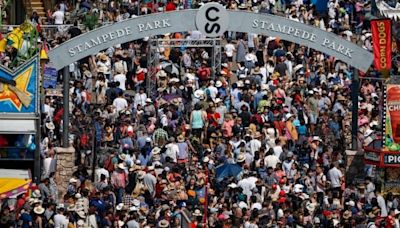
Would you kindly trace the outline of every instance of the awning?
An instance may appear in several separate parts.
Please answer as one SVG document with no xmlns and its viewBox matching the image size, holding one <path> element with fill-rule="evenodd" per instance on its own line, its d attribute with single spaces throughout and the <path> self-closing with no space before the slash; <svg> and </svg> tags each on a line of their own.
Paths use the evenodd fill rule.
<svg viewBox="0 0 400 228">
<path fill-rule="evenodd" d="M 0 169 L 0 199 L 17 197 L 16 196 L 26 192 L 29 188 L 32 181 L 28 170 L 3 169 Z"/>
</svg>

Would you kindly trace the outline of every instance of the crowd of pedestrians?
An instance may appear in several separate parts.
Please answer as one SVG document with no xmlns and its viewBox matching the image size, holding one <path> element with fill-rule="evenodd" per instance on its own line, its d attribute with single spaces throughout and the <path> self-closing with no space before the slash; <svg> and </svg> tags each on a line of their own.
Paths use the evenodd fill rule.
<svg viewBox="0 0 400 228">
<path fill-rule="evenodd" d="M 227 32 L 223 37 L 222 70 L 214 73 L 211 64 L 211 48 L 172 48 L 166 45 L 159 50 L 160 59 L 178 69 L 178 73 L 166 68 L 157 70 L 155 91 L 149 91 L 146 86 L 148 38 L 114 46 L 70 65 L 70 142 L 75 148 L 77 170 L 71 178 L 66 193 L 58 191 L 55 171 L 56 148 L 62 139 L 62 123 L 63 107 L 58 97 L 46 97 L 43 110 L 43 140 L 41 146 L 43 161 L 42 182 L 31 194 L 21 195 L 4 203 L 1 209 L 0 227 L 113 227 L 182 227 L 241 227 L 245 228 L 268 227 L 399 227 L 399 202 L 397 196 L 390 193 L 383 195 L 371 169 L 366 169 L 365 179 L 358 182 L 345 179 L 346 165 L 345 150 L 351 148 L 351 84 L 355 69 L 345 63 L 307 47 L 268 36 Z M 325 12 L 318 10 L 313 1 L 271 1 L 236 1 L 222 2 L 228 9 L 278 14 L 334 33 L 371 51 L 371 35 L 368 21 L 364 15 L 371 12 L 369 2 L 347 0 L 329 1 Z M 57 5 L 57 10 L 46 18 L 62 25 L 71 12 L 84 13 L 82 18 L 95 14 L 97 20 L 115 22 L 143 14 L 198 7 L 202 2 L 142 2 L 139 8 L 137 1 L 112 1 L 92 2 L 81 0 L 74 5 L 64 1 Z M 380 118 L 382 86 L 377 80 L 362 80 L 359 93 L 358 150 L 375 140 L 381 128 Z M 51 48 L 81 33 L 80 27 L 57 31 L 57 37 L 47 42 Z M 184 33 L 162 34 L 162 38 L 198 39 L 204 37 L 197 30 Z M 378 73 L 372 68 L 367 72 L 360 72 L 361 77 L 373 77 Z M 92 154 L 96 152 L 95 173 L 91 176 Z"/>
</svg>

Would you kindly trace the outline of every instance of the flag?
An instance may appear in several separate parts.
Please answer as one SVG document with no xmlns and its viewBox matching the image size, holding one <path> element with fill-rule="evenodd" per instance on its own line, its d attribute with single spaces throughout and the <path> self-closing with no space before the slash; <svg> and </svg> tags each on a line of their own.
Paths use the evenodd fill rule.
<svg viewBox="0 0 400 228">
<path fill-rule="evenodd" d="M 32 24 L 27 20 L 26 20 L 19 26 L 21 30 L 25 33 L 30 33 L 34 28 Z"/>
<path fill-rule="evenodd" d="M 391 52 L 392 47 L 391 42 L 392 38 L 391 33 L 391 20 L 386 18 L 387 19 L 381 19 L 371 20 L 371 26 L 373 46 L 374 62 L 375 68 L 378 70 L 390 70 L 391 68 L 392 57 Z"/>
<path fill-rule="evenodd" d="M 47 43 L 44 39 L 43 44 L 43 45 L 40 52 L 40 59 L 46 60 L 50 59 L 48 57 L 48 48 Z"/>
</svg>

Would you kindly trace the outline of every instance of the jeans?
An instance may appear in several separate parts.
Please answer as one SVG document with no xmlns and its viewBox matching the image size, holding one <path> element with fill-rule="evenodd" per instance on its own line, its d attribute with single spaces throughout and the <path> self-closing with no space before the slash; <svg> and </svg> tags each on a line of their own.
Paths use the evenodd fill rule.
<svg viewBox="0 0 400 228">
<path fill-rule="evenodd" d="M 122 203 L 124 192 L 124 188 L 120 188 L 116 189 L 116 204 L 119 205 L 117 204 Z"/>
</svg>

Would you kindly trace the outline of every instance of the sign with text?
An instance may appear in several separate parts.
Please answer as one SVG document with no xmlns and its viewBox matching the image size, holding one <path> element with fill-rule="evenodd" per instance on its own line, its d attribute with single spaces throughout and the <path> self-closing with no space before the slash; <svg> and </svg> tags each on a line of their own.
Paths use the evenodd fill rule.
<svg viewBox="0 0 400 228">
<path fill-rule="evenodd" d="M 47 65 L 44 67 L 43 80 L 43 87 L 46 89 L 50 88 L 55 89 L 57 84 L 57 70 L 53 67 L 51 67 Z"/>
<path fill-rule="evenodd" d="M 0 66 L 0 113 L 5 114 L 34 114 L 38 113 L 39 109 L 38 94 L 38 68 L 39 60 L 37 55 L 30 60 L 26 62 L 14 71 L 12 71 L 7 68 Z"/>
<path fill-rule="evenodd" d="M 358 69 L 364 71 L 368 70 L 373 60 L 373 56 L 369 51 L 330 32 L 316 28 L 316 27 L 275 15 L 254 13 L 245 11 L 233 11 L 227 10 L 221 5 L 217 3 L 207 3 L 199 9 L 193 10 L 182 10 L 156 14 L 152 14 L 129 19 L 93 30 L 70 40 L 49 51 L 49 57 L 57 70 L 74 62 L 91 55 L 94 55 L 103 50 L 115 45 L 125 43 L 130 41 L 167 33 L 184 32 L 197 30 L 202 32 L 204 36 L 213 37 L 218 37 L 226 31 L 230 31 L 248 33 L 278 37 L 284 40 L 303 45 L 327 54 L 349 64 Z"/>
<path fill-rule="evenodd" d="M 374 65 L 377 70 L 390 70 L 391 68 L 392 57 L 391 52 L 391 45 L 392 47 L 391 40 L 391 19 L 378 19 L 376 20 L 371 20 L 371 24 L 372 38 L 373 45 Z"/>
<path fill-rule="evenodd" d="M 387 165 L 400 164 L 400 154 L 396 155 L 397 154 L 385 154 L 384 157 L 384 164 Z"/>
<path fill-rule="evenodd" d="M 384 119 L 383 124 L 384 122 L 384 146 L 386 150 L 393 151 L 400 151 L 400 85 L 388 84 L 390 85 L 386 85 L 386 89 L 385 110 L 383 115 Z"/>
</svg>

